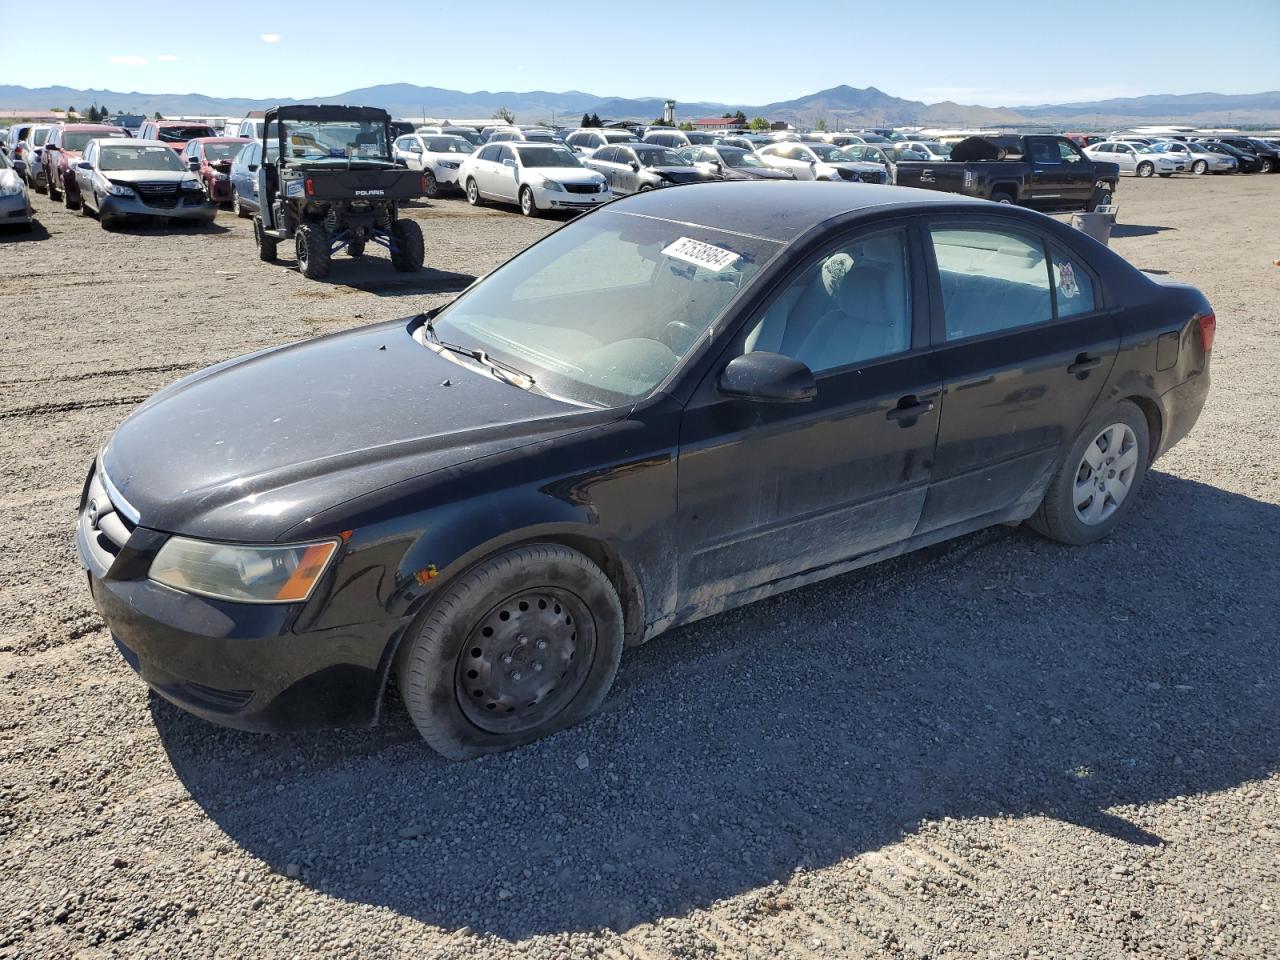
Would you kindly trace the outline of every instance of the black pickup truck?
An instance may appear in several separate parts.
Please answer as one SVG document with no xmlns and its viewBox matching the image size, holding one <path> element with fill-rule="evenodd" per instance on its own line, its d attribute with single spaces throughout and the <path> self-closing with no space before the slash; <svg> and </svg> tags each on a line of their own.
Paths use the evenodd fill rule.
<svg viewBox="0 0 1280 960">
<path fill-rule="evenodd" d="M 898 185 L 958 193 L 1041 210 L 1067 209 L 1093 211 L 1097 206 L 1111 203 L 1119 173 L 1117 164 L 1090 160 L 1066 137 L 1043 135 L 1016 136 L 1002 135 L 987 137 L 971 137 L 954 145 L 949 161 L 902 161 L 897 164 L 896 181 Z"/>
</svg>

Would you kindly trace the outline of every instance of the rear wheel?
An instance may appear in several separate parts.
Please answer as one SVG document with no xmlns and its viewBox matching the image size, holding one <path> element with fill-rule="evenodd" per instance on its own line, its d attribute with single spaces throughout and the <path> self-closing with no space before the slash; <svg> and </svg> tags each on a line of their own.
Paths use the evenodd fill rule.
<svg viewBox="0 0 1280 960">
<path fill-rule="evenodd" d="M 1276 168 L 1273 160 L 1266 158 L 1262 158 L 1262 164 L 1260 172 L 1263 173 L 1270 173 Z"/>
<path fill-rule="evenodd" d="M 51 200 L 56 201 L 60 199 L 61 195 L 56 186 L 57 175 L 47 177 L 47 194 Z"/>
<path fill-rule="evenodd" d="M 472 178 L 468 178 L 466 185 L 466 194 L 468 202 L 473 206 L 479 206 L 483 203 L 476 181 Z"/>
<path fill-rule="evenodd" d="M 1152 163 L 1148 161 L 1144 161 L 1139 163 L 1136 169 L 1137 176 L 1141 178 L 1150 178 L 1154 172 L 1154 167 Z"/>
<path fill-rule="evenodd" d="M 526 186 L 521 190 L 519 198 L 519 205 L 522 214 L 527 217 L 534 217 L 538 216 L 540 212 L 535 200 L 532 189 Z"/>
<path fill-rule="evenodd" d="M 394 268 L 400 272 L 419 272 L 423 267 L 425 255 L 424 241 L 420 226 L 416 221 L 397 219 L 392 226 L 393 247 L 391 257 Z"/>
<path fill-rule="evenodd" d="M 295 236 L 295 248 L 299 271 L 309 279 L 321 279 L 328 275 L 331 265 L 331 259 L 328 240 L 323 230 L 312 224 L 303 224 L 297 228 Z"/>
<path fill-rule="evenodd" d="M 1192 163 L 1191 171 L 1193 174 L 1198 176 L 1206 173 L 1208 169 L 1207 161 L 1202 160 L 1198 160 Z"/>
<path fill-rule="evenodd" d="M 260 260 L 267 262 L 275 262 L 277 258 L 277 250 L 278 240 L 267 235 L 260 216 L 253 216 L 254 239 L 258 250 Z"/>
<path fill-rule="evenodd" d="M 1009 205 L 1016 204 L 1016 199 L 1013 194 L 1006 191 L 997 191 L 992 193 L 991 200 L 998 203 Z"/>
<path fill-rule="evenodd" d="M 416 728 L 430 746 L 447 757 L 464 758 L 507 750 L 549 735 L 585 719 L 599 707 L 615 678 L 623 644 L 623 616 L 617 593 L 601 569 L 581 553 L 557 544 L 532 544 L 495 555 L 446 586 L 396 656 L 400 692 Z"/>
<path fill-rule="evenodd" d="M 1076 545 L 1092 543 L 1109 535 L 1121 521 L 1136 499 L 1149 463 L 1150 432 L 1145 416 L 1133 403 L 1123 401 L 1107 412 L 1092 418 L 1079 435 L 1048 487 L 1042 504 L 1028 522 L 1038 532 L 1059 542 Z"/>
<path fill-rule="evenodd" d="M 76 210 L 81 206 L 81 201 L 79 197 L 73 197 L 69 186 L 65 186 L 62 195 L 65 208 L 69 210 Z"/>
<path fill-rule="evenodd" d="M 237 218 L 249 218 L 250 214 L 241 203 L 238 193 L 233 190 L 232 197 L 232 209 Z"/>
</svg>

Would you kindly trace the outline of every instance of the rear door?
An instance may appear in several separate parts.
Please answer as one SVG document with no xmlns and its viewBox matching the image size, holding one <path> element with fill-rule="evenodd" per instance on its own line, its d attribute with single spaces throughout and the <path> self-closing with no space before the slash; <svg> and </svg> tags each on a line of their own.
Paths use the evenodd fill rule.
<svg viewBox="0 0 1280 960">
<path fill-rule="evenodd" d="M 750 319 L 692 397 L 682 418 L 678 483 L 678 524 L 681 605 L 686 607 L 835 564 L 911 537 L 925 501 L 937 429 L 939 384 L 928 349 L 927 293 L 918 237 L 905 222 L 852 232 L 804 259 Z M 817 397 L 804 403 L 759 403 L 721 395 L 716 384 L 725 364 L 736 356 L 757 351 L 780 353 L 802 361 L 815 373 Z"/>
<path fill-rule="evenodd" d="M 1035 230 L 1003 220 L 938 216 L 927 225 L 925 249 L 930 262 L 934 348 L 943 387 L 941 424 L 930 489 L 919 532 L 934 530 L 1037 503 L 1047 480 L 1090 412 L 1116 358 L 1120 338 L 1113 313 L 1103 308 L 1098 281 L 1082 262 Z"/>
</svg>

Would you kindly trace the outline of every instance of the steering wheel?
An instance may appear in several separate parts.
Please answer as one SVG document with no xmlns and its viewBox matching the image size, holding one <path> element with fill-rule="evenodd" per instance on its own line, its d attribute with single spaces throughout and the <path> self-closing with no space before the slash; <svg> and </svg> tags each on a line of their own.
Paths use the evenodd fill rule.
<svg viewBox="0 0 1280 960">
<path fill-rule="evenodd" d="M 678 355 L 686 351 L 699 336 L 699 331 L 685 321 L 674 320 L 667 323 L 663 331 L 662 342 Z"/>
</svg>

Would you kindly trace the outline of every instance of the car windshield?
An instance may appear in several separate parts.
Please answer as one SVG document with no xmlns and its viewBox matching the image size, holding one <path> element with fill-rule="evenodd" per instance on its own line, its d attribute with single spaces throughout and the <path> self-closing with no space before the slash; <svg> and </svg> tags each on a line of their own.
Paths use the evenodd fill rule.
<svg viewBox="0 0 1280 960">
<path fill-rule="evenodd" d="M 782 247 L 775 242 L 691 224 L 604 210 L 561 228 L 507 263 L 448 306 L 433 322 L 440 340 L 480 350 L 532 376 L 541 391 L 573 402 L 614 407 L 646 395 L 662 382 L 720 315 L 728 303 Z"/>
<path fill-rule="evenodd" d="M 98 165 L 101 171 L 153 170 L 180 171 L 184 169 L 182 163 L 175 152 L 168 147 L 152 145 L 113 145 L 101 147 Z"/>
<path fill-rule="evenodd" d="M 729 167 L 736 168 L 758 168 L 766 166 L 755 154 L 744 150 L 730 149 L 722 149 L 719 154 L 724 164 Z"/>
<path fill-rule="evenodd" d="M 817 143 L 805 144 L 820 160 L 827 161 L 846 161 L 850 159 L 840 148 L 830 144 Z"/>
<path fill-rule="evenodd" d="M 128 134 L 118 131 L 109 132 L 103 131 L 86 131 L 80 132 L 72 131 L 66 133 L 63 138 L 62 150 L 81 152 L 90 140 L 104 138 L 127 138 Z"/>
<path fill-rule="evenodd" d="M 435 136 L 426 138 L 426 148 L 428 152 L 470 154 L 474 148 L 470 141 L 459 136 Z"/>
<path fill-rule="evenodd" d="M 184 143 L 192 139 L 216 136 L 215 131 L 207 125 L 188 125 L 186 126 L 162 126 L 157 129 L 156 139 L 165 142 L 180 142 Z"/>
<path fill-rule="evenodd" d="M 516 147 L 516 151 L 519 155 L 522 166 L 529 168 L 581 167 L 582 165 L 574 153 L 566 147 L 555 145 L 535 145 L 531 146 L 521 145 Z"/>
<path fill-rule="evenodd" d="M 233 159 L 239 152 L 245 144 L 238 142 L 205 143 L 204 148 L 205 155 L 209 162 L 214 163 Z"/>
<path fill-rule="evenodd" d="M 291 162 L 297 161 L 305 165 L 347 165 L 352 162 L 392 164 L 385 127 L 381 121 L 344 119 L 328 121 L 320 120 L 284 120 L 285 148 L 285 159 Z"/>
<path fill-rule="evenodd" d="M 1140 144 L 1129 144 L 1138 154 L 1151 154 L 1155 152 L 1151 147 Z"/>
<path fill-rule="evenodd" d="M 658 167 L 687 166 L 688 162 L 675 151 L 666 148 L 654 147 L 643 149 L 636 147 L 635 151 L 641 165 L 649 168 Z"/>
</svg>

